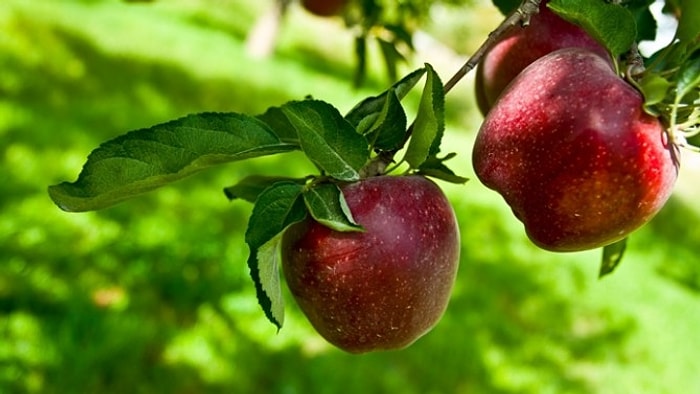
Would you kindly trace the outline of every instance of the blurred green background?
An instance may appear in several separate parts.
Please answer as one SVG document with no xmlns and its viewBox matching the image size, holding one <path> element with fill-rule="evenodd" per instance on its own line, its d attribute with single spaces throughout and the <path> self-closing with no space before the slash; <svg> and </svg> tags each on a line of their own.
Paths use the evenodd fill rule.
<svg viewBox="0 0 700 394">
<path fill-rule="evenodd" d="M 274 55 L 264 58 L 251 56 L 244 46 L 248 32 L 272 1 L 206 0 L 163 0 L 148 4 L 129 4 L 118 1 L 3 0 L 0 4 L 0 370 L 0 393 L 683 393 L 700 392 L 700 266 L 696 176 L 700 171 L 689 153 L 675 195 L 654 221 L 632 236 L 623 265 L 612 276 L 597 280 L 599 252 L 552 254 L 533 247 L 501 198 L 475 181 L 470 165 L 470 145 L 481 119 L 473 104 L 470 76 L 447 98 L 448 127 L 444 146 L 461 153 L 450 165 L 473 181 L 461 186 L 442 184 L 457 211 L 463 244 L 459 275 L 449 308 L 437 327 L 406 350 L 351 356 L 328 345 L 313 331 L 288 295 L 286 324 L 278 333 L 259 309 L 247 271 L 243 234 L 251 207 L 243 202 L 227 202 L 221 189 L 248 174 L 307 174 L 311 166 L 296 154 L 252 160 L 215 169 L 100 212 L 68 214 L 54 206 L 46 193 L 47 185 L 75 179 L 88 153 L 101 142 L 126 132 L 200 111 L 231 111 L 256 114 L 271 106 L 309 95 L 331 102 L 345 112 L 356 102 L 389 86 L 377 57 L 372 57 L 370 79 L 362 90 L 352 89 L 352 37 L 339 20 L 315 18 L 293 4 L 281 30 Z M 464 8 L 436 8 L 411 61 L 417 66 L 429 61 L 446 80 L 501 19 L 494 8 L 482 0 Z"/>
</svg>

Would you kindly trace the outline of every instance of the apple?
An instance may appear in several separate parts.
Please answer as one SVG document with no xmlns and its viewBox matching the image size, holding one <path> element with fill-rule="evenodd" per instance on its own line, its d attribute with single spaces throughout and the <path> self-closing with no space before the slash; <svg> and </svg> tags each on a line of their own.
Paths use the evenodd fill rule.
<svg viewBox="0 0 700 394">
<path fill-rule="evenodd" d="M 664 205 L 671 193 L 678 173 L 678 152 L 670 142 L 663 126 L 658 119 L 644 112 L 641 94 L 616 74 L 608 61 L 591 51 L 579 48 L 570 48 L 556 51 L 532 63 L 507 88 L 486 117 L 476 137 L 472 156 L 475 173 L 484 185 L 500 193 L 515 214 L 524 224 L 528 236 L 538 246 L 551 251 L 576 251 L 600 247 L 620 240 L 650 220 Z"/>
<path fill-rule="evenodd" d="M 341 187 L 349 208 L 355 220 L 364 228 L 364 232 L 338 232 L 322 225 L 310 218 L 292 226 L 284 233 L 282 244 L 282 265 L 287 284 L 301 309 L 318 333 L 335 346 L 352 353 L 405 348 L 429 330 L 438 322 L 446 309 L 458 267 L 460 244 L 457 223 L 452 207 L 436 184 L 424 177 L 414 176 L 380 176 L 367 178 Z"/>
<path fill-rule="evenodd" d="M 484 116 L 508 84 L 526 67 L 539 58 L 558 49 L 573 47 L 587 48 L 607 58 L 608 54 L 606 49 L 581 28 L 564 20 L 553 12 L 546 6 L 547 0 L 543 0 L 540 4 L 540 12 L 532 16 L 529 26 L 525 28 L 515 28 L 502 39 L 490 48 L 477 66 L 475 78 L 475 92 L 478 106 Z"/>
<path fill-rule="evenodd" d="M 324 17 L 328 17 L 340 14 L 343 9 L 348 1 L 346 0 L 302 0 L 301 3 L 304 9 L 313 14 L 319 16 Z"/>
</svg>

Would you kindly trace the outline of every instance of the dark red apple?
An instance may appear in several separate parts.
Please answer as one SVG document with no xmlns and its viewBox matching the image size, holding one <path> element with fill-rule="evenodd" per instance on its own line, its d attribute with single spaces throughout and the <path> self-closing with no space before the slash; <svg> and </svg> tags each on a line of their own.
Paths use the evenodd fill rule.
<svg viewBox="0 0 700 394">
<path fill-rule="evenodd" d="M 621 239 L 650 220 L 662 207 L 670 195 L 677 176 L 677 151 L 669 142 L 663 126 L 658 119 L 645 113 L 641 94 L 615 74 L 609 62 L 593 52 L 577 47 L 554 52 L 538 60 L 525 69 L 504 92 L 486 117 L 477 135 L 473 152 L 473 165 L 478 178 L 488 187 L 500 193 L 524 225 L 529 238 L 542 248 L 554 251 L 575 251 L 600 247 Z"/>
<path fill-rule="evenodd" d="M 347 0 L 302 0 L 301 3 L 304 9 L 313 14 L 319 16 L 323 17 L 327 17 L 336 15 L 340 14 L 343 9 L 347 3 Z"/>
<path fill-rule="evenodd" d="M 546 7 L 547 0 L 543 0 L 540 6 L 539 13 L 532 16 L 529 27 L 523 28 L 514 28 L 508 35 L 493 46 L 482 59 L 476 70 L 475 81 L 475 90 L 477 103 L 481 112 L 485 115 L 508 84 L 526 67 L 539 58 L 558 49 L 573 47 L 587 48 L 604 57 L 608 56 L 606 49 L 581 28 L 564 20 Z"/>
<path fill-rule="evenodd" d="M 355 220 L 364 227 L 365 232 L 340 232 L 332 230 L 311 219 L 291 226 L 283 235 L 282 260 L 286 281 L 298 304 L 316 330 L 329 342 L 348 352 L 359 353 L 377 350 L 399 349 L 408 346 L 434 326 L 445 312 L 458 268 L 460 243 L 458 229 L 454 213 L 449 202 L 435 183 L 421 176 L 377 176 L 341 187 Z"/>
</svg>

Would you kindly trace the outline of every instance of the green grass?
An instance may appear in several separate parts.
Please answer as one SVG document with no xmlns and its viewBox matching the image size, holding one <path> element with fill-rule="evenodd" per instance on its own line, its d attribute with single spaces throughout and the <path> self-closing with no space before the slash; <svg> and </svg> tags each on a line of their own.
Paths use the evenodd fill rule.
<svg viewBox="0 0 700 394">
<path fill-rule="evenodd" d="M 619 271 L 601 281 L 596 278 L 599 251 L 557 255 L 534 248 L 500 197 L 477 182 L 470 167 L 469 150 L 479 120 L 469 93 L 469 81 L 448 100 L 448 127 L 445 146 L 460 153 L 453 166 L 472 179 L 466 186 L 442 185 L 456 208 L 463 240 L 461 267 L 450 305 L 439 326 L 406 350 L 356 356 L 332 348 L 314 333 L 287 293 L 287 322 L 278 334 L 257 305 L 245 263 L 248 251 L 242 238 L 251 206 L 226 200 L 221 190 L 247 174 L 307 173 L 313 168 L 298 154 L 252 160 L 215 169 L 98 213 L 66 214 L 53 205 L 46 192 L 47 185 L 75 178 L 89 151 L 107 138 L 191 113 L 210 110 L 252 113 L 310 94 L 347 110 L 357 101 L 384 88 L 381 68 L 374 69 L 369 85 L 360 91 L 351 89 L 352 60 L 347 33 L 334 24 L 313 19 L 294 9 L 275 57 L 261 60 L 247 57 L 242 39 L 263 5 L 252 6 L 243 1 L 161 1 L 148 5 L 129 5 L 116 1 L 6 1 L 0 3 L 0 288 L 0 392 L 16 393 L 343 393 L 664 393 L 699 392 L 697 345 L 700 341 L 700 262 L 696 252 L 698 212 L 682 198 L 674 198 L 654 221 L 633 236 Z"/>
</svg>

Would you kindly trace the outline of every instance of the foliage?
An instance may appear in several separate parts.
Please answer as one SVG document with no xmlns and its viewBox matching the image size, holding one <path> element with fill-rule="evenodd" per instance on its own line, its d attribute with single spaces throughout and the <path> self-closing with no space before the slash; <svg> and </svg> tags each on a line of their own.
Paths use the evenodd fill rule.
<svg viewBox="0 0 700 394">
<path fill-rule="evenodd" d="M 320 171 L 319 178 L 307 175 L 308 185 L 302 187 L 301 180 L 258 186 L 264 199 L 254 201 L 256 205 L 246 233 L 246 241 L 251 249 L 248 263 L 260 305 L 270 321 L 280 328 L 283 320 L 283 304 L 278 276 L 280 238 L 287 227 L 305 218 L 307 209 L 315 218 L 320 211 L 326 215 L 319 220 L 336 230 L 361 231 L 354 224 L 340 192 L 320 194 L 315 191 L 340 182 L 356 181 L 366 176 L 384 173 L 396 154 L 406 144 L 405 160 L 411 171 L 420 171 L 424 163 L 428 163 L 427 172 L 442 179 L 462 183 L 467 179 L 456 175 L 442 163 L 455 154 L 438 159 L 444 127 L 444 95 L 464 74 L 460 72 L 444 87 L 431 66 L 426 63 L 426 84 L 415 121 L 404 131 L 405 112 L 395 92 L 411 90 L 422 70 L 409 74 L 380 96 L 363 100 L 345 118 L 330 103 L 314 100 L 290 102 L 278 108 L 272 107 L 256 118 L 236 113 L 224 114 L 201 114 L 132 132 L 104 144 L 91 153 L 77 181 L 49 187 L 49 192 L 55 203 L 65 211 L 98 209 L 181 178 L 209 165 L 300 149 Z M 645 108 L 668 125 L 668 137 L 674 146 L 686 146 L 686 136 L 694 136 L 697 132 L 700 115 L 696 105 L 700 81 L 695 55 L 700 28 L 689 27 L 690 20 L 682 6 L 674 43 L 660 52 L 661 65 L 644 70 L 636 46 L 637 37 L 647 35 L 645 28 L 637 29 L 637 21 L 629 7 L 639 14 L 648 13 L 640 2 L 608 4 L 600 2 L 584 3 L 574 0 L 554 0 L 546 4 L 564 18 L 581 26 L 607 49 L 615 62 L 621 61 L 621 54 L 627 53 L 623 75 L 649 98 Z M 517 23 L 528 25 L 530 15 L 538 11 L 540 0 L 524 0 L 484 42 L 482 50 Z M 604 246 L 600 272 L 601 276 L 611 272 L 620 264 L 627 240 Z M 374 1 L 362 3 L 362 23 L 372 23 L 382 8 Z M 653 84 L 637 84 L 641 74 L 660 82 Z M 659 108 L 665 97 L 673 97 L 671 103 Z M 466 64 L 470 64 L 484 52 L 479 51 Z M 380 110 L 377 104 L 382 97 L 385 101 Z M 387 140 L 392 141 L 390 149 L 384 146 Z M 308 195 L 327 198 L 311 200 Z M 395 119 L 400 119 L 400 128 L 396 128 Z M 266 222 L 271 221 L 277 225 L 270 228 Z M 235 185 L 227 190 L 241 188 Z"/>
<path fill-rule="evenodd" d="M 226 184 L 258 172 L 272 177 L 283 167 L 301 178 L 314 169 L 300 154 L 266 157 L 203 172 L 196 177 L 101 211 L 77 215 L 59 212 L 46 197 L 45 185 L 74 176 L 87 153 L 101 142 L 128 131 L 205 110 L 260 114 L 272 103 L 279 103 L 311 93 L 347 109 L 373 91 L 347 91 L 347 80 L 319 75 L 318 65 L 304 56 L 282 57 L 249 68 L 239 65 L 245 57 L 241 43 L 223 32 L 216 7 L 117 5 L 113 2 L 26 2 L 10 0 L 0 4 L 0 26 L 10 39 L 0 41 L 2 57 L 0 116 L 2 192 L 0 218 L 0 326 L 3 338 L 0 354 L 0 391 L 7 392 L 456 392 L 539 392 L 543 390 L 572 392 L 697 391 L 697 361 L 692 344 L 697 337 L 697 295 L 671 284 L 654 270 L 697 289 L 696 231 L 677 231 L 699 214 L 681 195 L 631 241 L 621 272 L 600 283 L 592 279 L 591 253 L 560 256 L 537 251 L 522 236 L 520 226 L 491 194 L 479 188 L 446 187 L 460 218 L 468 218 L 462 229 L 464 263 L 448 313 L 434 332 L 407 350 L 352 358 L 321 344 L 295 308 L 289 308 L 286 329 L 277 336 L 261 315 L 245 268 L 244 227 L 251 210 L 243 204 L 226 204 L 211 184 Z M 445 146 L 468 149 L 473 125 L 450 124 Z M 229 15 L 243 15 L 252 11 L 234 2 Z M 455 160 L 454 169 L 469 174 L 468 164 Z M 425 359 L 438 360 L 426 369 Z M 231 24 L 228 32 L 242 29 Z"/>
</svg>

